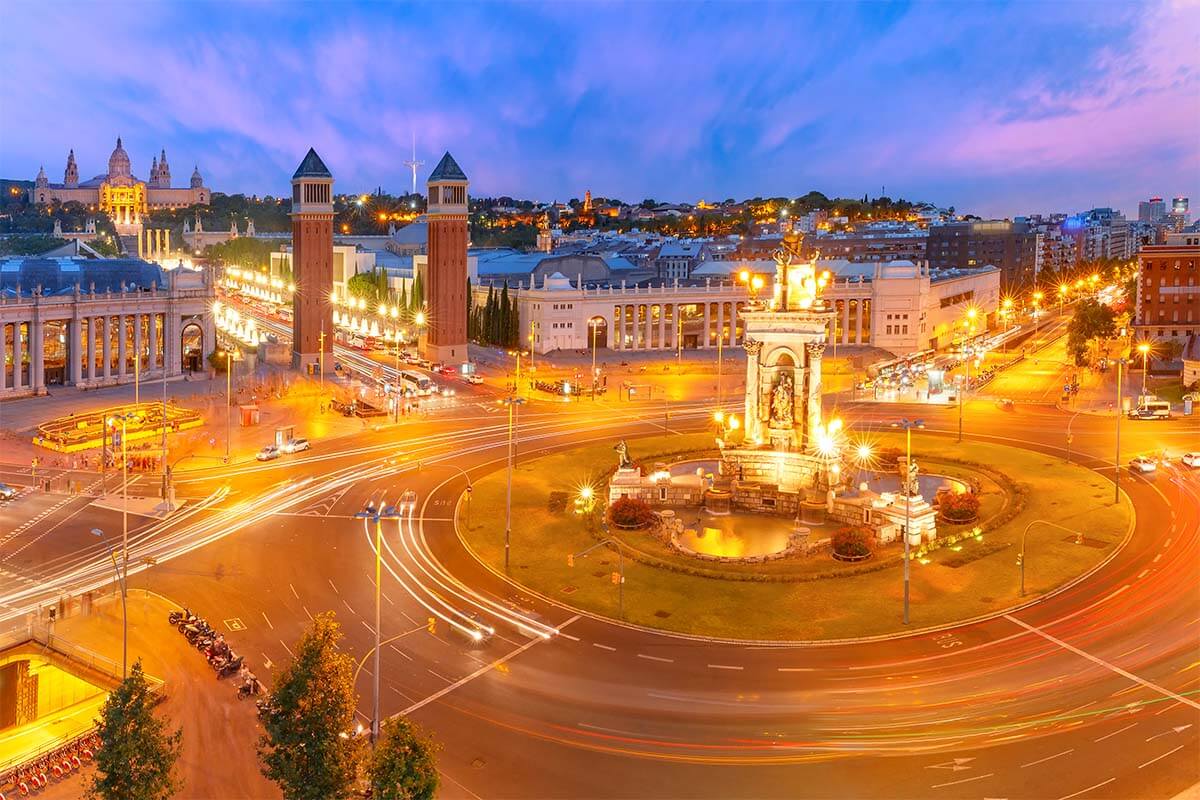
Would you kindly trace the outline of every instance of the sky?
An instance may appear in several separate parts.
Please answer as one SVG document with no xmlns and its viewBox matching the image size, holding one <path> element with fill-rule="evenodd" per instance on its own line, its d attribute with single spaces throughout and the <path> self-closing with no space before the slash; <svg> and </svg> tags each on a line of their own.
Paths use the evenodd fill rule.
<svg viewBox="0 0 1200 800">
<path fill-rule="evenodd" d="M 1169 2 L 695 3 L 262 3 L 36 2 L 9 0 L 0 36 L 0 177 L 32 179 L 43 164 L 52 182 L 61 181 L 68 148 L 74 148 L 83 178 L 104 172 L 117 135 L 122 136 L 137 175 L 147 178 L 151 157 L 166 148 L 175 185 L 186 185 L 195 165 L 213 191 L 282 195 L 309 146 L 314 146 L 334 174 L 336 192 L 408 191 L 413 136 L 423 179 L 448 149 L 471 179 L 471 194 L 565 201 L 585 193 L 625 200 L 689 201 L 804 194 L 905 197 L 995 218 L 1112 206 L 1134 216 L 1141 198 L 1186 195 L 1200 207 L 1200 0 Z"/>
</svg>

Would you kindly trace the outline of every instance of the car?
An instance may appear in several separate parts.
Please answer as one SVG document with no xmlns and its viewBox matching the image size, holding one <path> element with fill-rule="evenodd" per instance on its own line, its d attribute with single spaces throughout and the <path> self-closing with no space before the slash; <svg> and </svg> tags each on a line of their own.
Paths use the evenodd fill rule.
<svg viewBox="0 0 1200 800">
<path fill-rule="evenodd" d="M 16 495 L 18 490 L 14 487 L 9 486 L 4 483 L 0 483 L 0 500 L 12 500 Z"/>
<path fill-rule="evenodd" d="M 465 376 L 464 379 L 468 384 L 479 385 L 484 383 L 482 376 L 472 373 Z"/>
<path fill-rule="evenodd" d="M 451 625 L 451 630 L 459 636 L 465 639 L 473 646 L 484 646 L 489 643 L 494 634 L 494 628 L 486 622 L 477 611 L 466 611 L 462 614 L 470 620 L 467 624 L 457 619 L 459 625 Z"/>
<path fill-rule="evenodd" d="M 406 490 L 402 495 L 398 505 L 398 510 L 402 511 L 415 510 L 417 499 L 416 491 L 411 490 Z"/>
<path fill-rule="evenodd" d="M 437 369 L 440 374 L 448 376 L 452 376 L 458 374 L 458 370 L 452 365 L 444 365 Z"/>
<path fill-rule="evenodd" d="M 280 449 L 285 453 L 295 453 L 310 449 L 310 442 L 305 438 L 293 438 L 284 443 Z"/>
<path fill-rule="evenodd" d="M 256 459 L 260 461 L 267 461 L 276 459 L 280 457 L 281 453 L 280 449 L 274 445 L 270 445 L 261 449 L 256 455 Z"/>
<path fill-rule="evenodd" d="M 1157 460 L 1150 456 L 1135 456 L 1130 462 L 1130 470 L 1141 473 L 1151 473 L 1156 471 L 1158 465 Z"/>
<path fill-rule="evenodd" d="M 1200 468 L 1200 451 L 1192 451 L 1182 455 L 1181 459 L 1181 463 L 1191 468 Z"/>
</svg>

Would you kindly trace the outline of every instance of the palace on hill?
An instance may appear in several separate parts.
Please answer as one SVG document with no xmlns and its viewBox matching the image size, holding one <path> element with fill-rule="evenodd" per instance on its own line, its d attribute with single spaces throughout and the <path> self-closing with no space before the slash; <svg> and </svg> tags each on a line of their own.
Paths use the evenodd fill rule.
<svg viewBox="0 0 1200 800">
<path fill-rule="evenodd" d="M 62 183 L 51 184 L 42 167 L 29 194 L 30 202 L 40 205 L 56 202 L 78 202 L 109 214 L 120 234 L 131 234 L 140 231 L 143 217 L 151 210 L 182 208 L 197 204 L 208 205 L 211 194 L 196 166 L 187 188 L 171 186 L 171 174 L 165 150 L 152 159 L 148 180 L 144 181 L 133 175 L 130 158 L 118 136 L 115 148 L 110 156 L 106 173 L 81 182 L 73 150 L 69 153 Z"/>
</svg>

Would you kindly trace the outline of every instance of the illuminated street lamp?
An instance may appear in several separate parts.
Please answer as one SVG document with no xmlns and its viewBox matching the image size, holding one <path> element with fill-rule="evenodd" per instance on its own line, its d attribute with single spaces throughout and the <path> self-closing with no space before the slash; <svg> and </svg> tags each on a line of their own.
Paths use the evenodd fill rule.
<svg viewBox="0 0 1200 800">
<path fill-rule="evenodd" d="M 1044 296 L 1042 291 L 1039 290 L 1034 292 L 1032 296 L 1033 300 L 1035 325 L 1035 338 L 1038 332 L 1040 323 L 1040 304 Z"/>
<path fill-rule="evenodd" d="M 108 542 L 105 532 L 98 527 L 91 529 L 92 535 L 99 537 L 103 540 L 108 550 L 118 582 L 121 593 L 123 638 L 122 651 L 122 675 L 123 681 L 127 676 L 127 653 L 128 635 L 127 612 L 127 579 L 128 557 L 127 549 L 123 551 L 123 566 L 119 563 L 114 549 Z"/>
<path fill-rule="evenodd" d="M 1063 308 L 1063 304 L 1069 290 L 1069 288 L 1066 283 L 1061 283 L 1058 288 L 1059 311 L 1061 316 Z"/>
<path fill-rule="evenodd" d="M 364 520 L 364 526 L 370 521 L 375 522 L 375 604 L 373 688 L 374 692 L 371 725 L 371 741 L 373 746 L 378 741 L 381 717 L 380 709 L 381 639 L 381 607 L 380 603 L 381 585 L 382 519 L 399 519 L 407 504 L 402 501 L 399 509 L 393 506 L 381 506 L 377 509 L 372 502 L 354 516 Z M 415 500 L 408 503 L 409 506 L 415 504 Z"/>
<path fill-rule="evenodd" d="M 890 426 L 904 429 L 906 434 L 906 450 L 905 473 L 901 478 L 901 486 L 905 500 L 905 524 L 903 534 L 904 557 L 903 564 L 904 600 L 903 621 L 905 625 L 909 624 L 910 586 L 910 557 L 909 530 L 911 523 L 910 509 L 911 503 L 910 499 L 912 489 L 917 488 L 908 485 L 908 468 L 911 463 L 911 432 L 912 428 L 924 429 L 925 425 L 922 419 L 910 420 L 906 418 L 901 419 Z"/>
<path fill-rule="evenodd" d="M 1148 341 L 1143 341 L 1137 345 L 1138 352 L 1142 354 L 1143 360 L 1143 370 L 1142 393 L 1143 397 L 1147 392 L 1148 357 L 1152 350 L 1152 346 Z"/>
<path fill-rule="evenodd" d="M 508 573 L 510 564 L 511 518 L 512 479 L 514 455 L 514 414 L 517 407 L 526 401 L 514 393 L 500 402 L 508 407 L 508 440 L 507 463 L 506 514 L 506 522 L 504 542 L 504 562 L 505 572 Z"/>
<path fill-rule="evenodd" d="M 596 387 L 598 375 L 596 365 L 597 332 L 601 319 L 593 317 L 588 323 L 591 330 L 592 359 L 591 372 L 591 398 L 594 402 L 596 398 Z"/>
</svg>

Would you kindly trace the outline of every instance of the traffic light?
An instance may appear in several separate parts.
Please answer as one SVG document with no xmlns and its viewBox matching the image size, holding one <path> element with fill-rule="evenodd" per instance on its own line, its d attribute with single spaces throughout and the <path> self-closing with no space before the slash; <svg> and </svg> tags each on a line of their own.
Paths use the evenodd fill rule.
<svg viewBox="0 0 1200 800">
<path fill-rule="evenodd" d="M 615 571 L 611 573 L 611 580 L 614 585 L 619 585 L 621 581 L 621 577 L 619 573 Z"/>
<path fill-rule="evenodd" d="M 427 620 L 427 629 L 430 634 L 436 634 L 436 618 L 431 616 Z"/>
<path fill-rule="evenodd" d="M 1023 557 L 1022 553 L 1018 553 L 1017 558 L 1016 565 L 1021 566 L 1022 565 Z"/>
<path fill-rule="evenodd" d="M 574 554 L 567 554 L 567 563 L 568 567 L 574 567 Z"/>
</svg>

